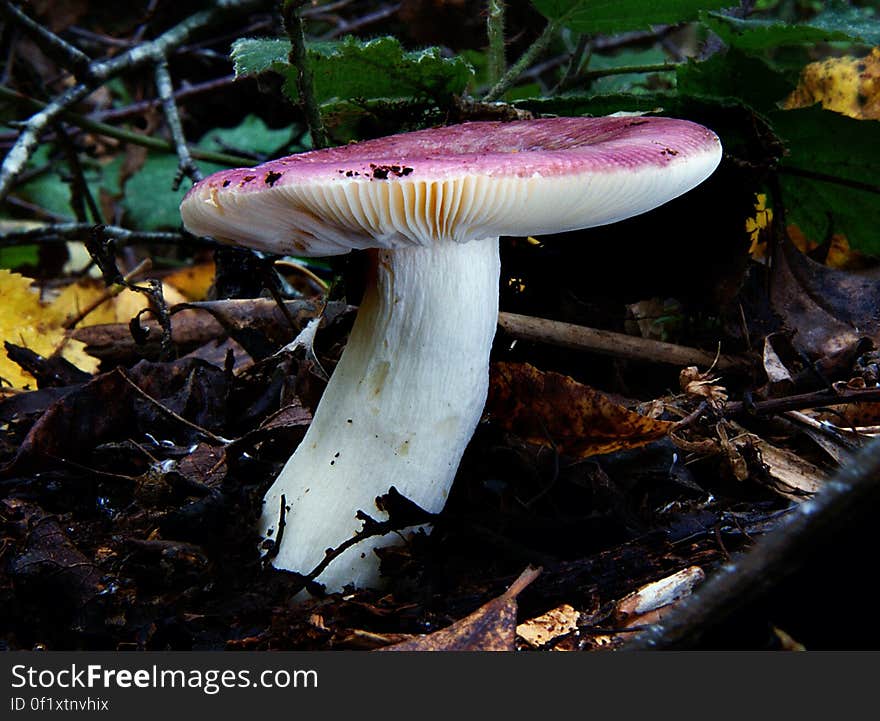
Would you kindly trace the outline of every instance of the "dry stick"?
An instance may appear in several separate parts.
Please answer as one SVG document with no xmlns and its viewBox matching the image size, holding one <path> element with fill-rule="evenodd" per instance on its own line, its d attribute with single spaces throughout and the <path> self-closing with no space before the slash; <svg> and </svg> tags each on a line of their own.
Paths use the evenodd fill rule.
<svg viewBox="0 0 880 721">
<path fill-rule="evenodd" d="M 93 223 L 103 223 L 103 215 L 90 189 L 80 162 L 77 147 L 61 123 L 57 123 L 56 132 L 65 152 L 71 174 L 71 203 L 77 216 L 77 220 L 81 222 L 88 221 L 84 210 L 88 208 Z"/>
<path fill-rule="evenodd" d="M 306 120 L 311 136 L 313 147 L 318 148 L 328 147 L 328 140 L 315 94 L 313 77 L 308 60 L 302 20 L 298 12 L 306 0 L 282 0 L 282 13 L 286 32 L 291 42 L 291 48 L 288 61 L 296 70 L 296 84 L 300 103 L 305 115 Z"/>
<path fill-rule="evenodd" d="M 120 108 L 111 108 L 92 113 L 89 118 L 96 121 L 118 120 L 141 114 L 149 111 L 162 103 L 159 98 L 145 99 Z M 190 84 L 180 88 L 173 93 L 173 99 L 177 102 L 196 95 L 219 89 L 224 89 L 237 80 L 232 73 L 212 80 Z M 240 81 L 246 81 L 248 78 L 241 78 Z"/>
<path fill-rule="evenodd" d="M 202 179 L 203 175 L 194 162 L 185 138 L 179 113 L 174 97 L 173 85 L 168 68 L 167 59 L 163 57 L 155 66 L 155 79 L 158 95 L 161 100 L 166 121 L 178 158 L 178 168 L 172 186 L 173 191 L 177 191 L 184 176 L 188 177 L 195 183 Z"/>
<path fill-rule="evenodd" d="M 89 74 L 89 69 L 92 59 L 86 54 L 48 30 L 42 25 L 34 21 L 17 7 L 7 0 L 0 7 L 0 12 L 15 20 L 49 58 L 59 65 L 70 69 L 77 78 L 85 79 Z"/>
<path fill-rule="evenodd" d="M 186 419 L 164 405 L 158 400 L 138 386 L 127 374 L 121 367 L 116 370 L 121 376 L 133 389 L 139 395 L 153 405 L 164 414 L 195 431 L 209 441 L 222 446 L 228 446 L 232 441 L 221 437 L 202 427 Z"/>
<path fill-rule="evenodd" d="M 68 110 L 63 110 L 60 114 L 61 118 L 70 124 L 93 133 L 162 152 L 174 153 L 175 149 L 172 142 L 139 134 L 100 122 Z M 193 147 L 190 151 L 192 157 L 205 161 L 236 166 L 249 165 L 253 164 L 253 158 L 201 150 Z M 0 99 L 9 99 L 24 103 L 36 110 L 47 108 L 47 104 L 29 97 L 7 87 L 0 85 Z"/>
<path fill-rule="evenodd" d="M 125 71 L 135 69 L 147 64 L 154 63 L 167 56 L 170 50 L 186 42 L 194 32 L 204 29 L 230 14 L 249 11 L 263 5 L 266 0 L 218 0 L 213 8 L 196 13 L 179 23 L 150 42 L 140 44 L 111 59 L 89 63 L 88 80 L 71 87 L 30 118 L 25 124 L 17 140 L 6 156 L 0 169 L 0 201 L 7 196 L 16 178 L 26 165 L 44 131 L 68 109 L 106 81 Z"/>
<path fill-rule="evenodd" d="M 44 242 L 65 242 L 69 240 L 80 240 L 95 228 L 96 223 L 62 222 L 18 232 L 0 234 L 0 248 Z M 118 246 L 139 243 L 171 244 L 175 245 L 186 244 L 202 247 L 213 247 L 217 244 L 201 236 L 195 236 L 185 231 L 173 232 L 158 232 L 134 231 L 117 226 L 103 225 L 103 232 L 114 240 Z"/>
<path fill-rule="evenodd" d="M 322 40 L 331 40 L 345 33 L 352 33 L 369 25 L 380 21 L 396 13 L 401 8 L 401 2 L 396 4 L 386 5 L 353 20 L 347 21 L 341 18 L 338 25 L 320 38 Z"/>
<path fill-rule="evenodd" d="M 689 347 L 551 320 L 503 312 L 498 317 L 498 325 L 515 338 L 599 353 L 632 360 L 660 362 L 678 366 L 688 366 L 693 365 L 711 367 L 716 357 L 713 353 Z M 714 366 L 720 370 L 746 370 L 752 365 L 749 359 L 721 354 Z"/>
<path fill-rule="evenodd" d="M 664 619 L 622 646 L 620 650 L 654 650 L 691 648 L 697 645 L 706 632 L 736 611 L 774 586 L 783 578 L 808 561 L 813 550 L 829 542 L 835 533 L 850 527 L 874 509 L 880 499 L 880 439 L 875 439 L 850 459 L 818 493 L 792 511 L 782 525 L 759 540 L 749 551 L 721 568 L 692 596 L 682 602 Z"/>
<path fill-rule="evenodd" d="M 725 414 L 730 415 L 736 415 L 742 413 L 751 413 L 760 415 L 800 410 L 832 405 L 838 405 L 862 402 L 880 401 L 880 387 L 860 389 L 824 389 L 820 391 L 758 401 L 749 403 L 741 402 L 730 402 L 725 405 Z"/>
<path fill-rule="evenodd" d="M 488 80 L 494 86 L 499 82 L 506 69 L 504 25 L 505 17 L 505 0 L 488 0 L 487 24 L 488 48 L 487 56 L 488 64 Z"/>
</svg>

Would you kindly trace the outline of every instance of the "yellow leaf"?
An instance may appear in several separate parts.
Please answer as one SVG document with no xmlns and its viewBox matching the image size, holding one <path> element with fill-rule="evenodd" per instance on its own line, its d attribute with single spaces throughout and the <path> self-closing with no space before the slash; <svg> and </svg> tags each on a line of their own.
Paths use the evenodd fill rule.
<svg viewBox="0 0 880 721">
<path fill-rule="evenodd" d="M 67 338 L 58 311 L 51 306 L 42 302 L 37 291 L 31 287 L 31 279 L 4 269 L 0 269 L 0 339 L 27 348 L 44 357 L 49 357 L 58 352 L 69 361 L 84 371 L 93 373 L 97 370 L 99 361 L 85 353 L 85 344 Z M 0 376 L 2 383 L 20 389 L 36 387 L 35 379 L 8 358 L 5 348 L 0 348 Z"/>
<path fill-rule="evenodd" d="M 808 64 L 802 71 L 798 86 L 782 104 L 787 109 L 806 107 L 821 102 L 822 107 L 857 119 L 880 119 L 880 48 L 875 47 L 867 56 L 860 58 L 845 56 Z"/>
<path fill-rule="evenodd" d="M 187 267 L 165 276 L 164 281 L 167 285 L 174 286 L 188 301 L 198 301 L 205 300 L 214 281 L 215 267 L 213 262 L 206 262 Z"/>
</svg>

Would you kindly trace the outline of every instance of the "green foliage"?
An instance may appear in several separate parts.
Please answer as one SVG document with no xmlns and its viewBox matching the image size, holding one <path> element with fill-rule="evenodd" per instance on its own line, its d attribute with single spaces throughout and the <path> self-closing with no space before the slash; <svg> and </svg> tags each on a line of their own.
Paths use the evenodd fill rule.
<svg viewBox="0 0 880 721">
<path fill-rule="evenodd" d="M 871 45 L 880 45 L 880 19 L 875 11 L 867 8 L 828 9 L 805 24 L 791 24 L 775 20 L 733 18 L 717 13 L 703 13 L 700 19 L 728 45 L 747 51 L 761 51 L 789 45 L 837 41 L 865 43 Z"/>
<path fill-rule="evenodd" d="M 653 47 L 642 50 L 628 50 L 617 53 L 612 56 L 599 54 L 595 54 L 591 57 L 590 64 L 591 71 L 666 63 L 669 59 L 664 51 L 657 47 Z M 599 78 L 593 82 L 591 89 L 598 94 L 604 94 L 622 92 L 630 92 L 636 94 L 648 92 L 647 82 L 652 75 L 641 72 L 620 74 L 611 74 Z"/>
<path fill-rule="evenodd" d="M 131 225 L 147 230 L 160 230 L 180 227 L 179 205 L 188 187 L 185 181 L 177 192 L 171 189 L 178 165 L 177 156 L 165 154 L 151 154 L 141 169 L 127 181 L 121 204 Z M 260 155 L 282 151 L 290 142 L 291 128 L 269 129 L 258 116 L 248 115 L 239 125 L 229 128 L 216 128 L 202 138 L 198 147 L 212 150 L 232 148 Z M 220 165 L 200 162 L 198 167 L 206 175 L 224 168 Z"/>
<path fill-rule="evenodd" d="M 0 247 L 0 268 L 15 269 L 25 265 L 37 266 L 39 259 L 39 247 L 36 245 L 24 245 L 22 246 Z"/>
<path fill-rule="evenodd" d="M 880 166 L 880 145 L 877 141 L 876 121 L 857 120 L 815 107 L 797 110 L 776 111 L 770 116 L 774 129 L 786 144 L 788 154 L 782 159 L 780 179 L 783 187 L 788 221 L 797 224 L 809 238 L 820 241 L 837 232 L 844 233 L 852 246 L 866 253 L 880 255 L 880 202 L 877 170 Z"/>
<path fill-rule="evenodd" d="M 17 188 L 15 193 L 20 197 L 62 218 L 72 219 L 70 188 L 61 176 L 60 171 L 65 169 L 64 165 L 53 164 L 50 157 L 51 149 L 49 145 L 41 145 L 32 156 L 27 169 L 38 169 L 50 163 L 49 168 L 33 179 Z"/>
<path fill-rule="evenodd" d="M 231 128 L 215 128 L 208 132 L 199 142 L 199 146 L 206 150 L 219 150 L 223 151 L 231 149 L 238 153 L 249 153 L 259 155 L 268 155 L 285 148 L 291 140 L 291 128 L 269 129 L 262 119 L 255 115 L 247 115 L 239 125 Z"/>
<path fill-rule="evenodd" d="M 572 30 L 583 33 L 615 33 L 628 30 L 644 29 L 657 24 L 683 22 L 696 19 L 700 11 L 719 9 L 731 5 L 730 0 L 625 0 L 533 0 L 533 5 L 545 16 Z"/>
<path fill-rule="evenodd" d="M 367 42 L 348 37 L 340 41 L 309 44 L 308 54 L 314 79 L 316 99 L 319 104 L 340 100 L 365 99 L 430 98 L 439 103 L 447 101 L 452 95 L 463 93 L 475 72 L 463 58 L 443 58 L 438 47 L 408 53 L 394 37 L 381 37 Z M 296 70 L 288 63 L 289 41 L 281 39 L 242 39 L 233 43 L 232 54 L 236 76 L 243 76 L 272 71 L 283 75 L 285 93 L 294 101 L 298 100 L 295 78 Z"/>
<path fill-rule="evenodd" d="M 699 62 L 692 60 L 677 67 L 677 87 L 683 94 L 722 98 L 735 98 L 760 111 L 774 110 L 794 87 L 793 83 L 773 68 L 763 58 L 732 49 L 715 54 L 707 60 Z"/>
</svg>

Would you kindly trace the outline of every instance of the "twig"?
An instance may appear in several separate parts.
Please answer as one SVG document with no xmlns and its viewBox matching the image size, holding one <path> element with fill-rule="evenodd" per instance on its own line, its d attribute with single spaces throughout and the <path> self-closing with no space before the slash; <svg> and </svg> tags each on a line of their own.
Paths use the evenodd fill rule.
<svg viewBox="0 0 880 721">
<path fill-rule="evenodd" d="M 514 64 L 484 96 L 483 101 L 488 102 L 497 100 L 513 85 L 523 72 L 545 52 L 558 31 L 560 24 L 558 20 L 550 20 L 541 34 Z"/>
<path fill-rule="evenodd" d="M 560 92 L 591 83 L 594 80 L 605 77 L 626 74 L 644 74 L 674 71 L 681 63 L 661 63 L 612 67 L 592 70 L 574 76 L 567 80 L 563 80 L 553 92 Z"/>
<path fill-rule="evenodd" d="M 71 189 L 71 204 L 79 222 L 84 222 L 88 221 L 85 212 L 87 206 L 93 223 L 103 223 L 103 217 L 86 180 L 79 158 L 77 148 L 63 126 L 59 122 L 56 129 L 57 134 L 66 155 L 71 175 L 70 185 Z"/>
<path fill-rule="evenodd" d="M 193 160 L 190 150 L 186 142 L 178 109 L 174 97 L 173 85 L 168 68 L 167 59 L 163 57 L 155 65 L 155 79 L 157 91 L 162 104 L 166 121 L 178 158 L 178 169 L 172 184 L 172 191 L 177 191 L 184 176 L 190 178 L 194 183 L 200 181 L 203 176 Z"/>
<path fill-rule="evenodd" d="M 725 405 L 725 413 L 729 415 L 735 415 L 748 412 L 760 415 L 777 413 L 814 408 L 823 406 L 875 401 L 880 400 L 880 388 L 867 388 L 863 389 L 824 390 L 779 398 L 774 398 L 750 403 L 740 402 L 730 402 Z"/>
<path fill-rule="evenodd" d="M 107 288 L 101 296 L 95 299 L 73 317 L 65 321 L 62 325 L 64 329 L 69 330 L 75 328 L 80 322 L 101 305 L 119 294 L 128 287 L 128 282 L 132 280 L 142 273 L 152 268 L 152 262 L 150 258 L 146 258 L 132 270 L 123 276 L 124 283 L 116 284 Z"/>
<path fill-rule="evenodd" d="M 218 445 L 225 446 L 229 445 L 231 441 L 221 437 L 202 427 L 186 419 L 164 405 L 158 400 L 139 387 L 127 374 L 124 369 L 118 367 L 117 371 L 121 376 L 133 389 L 139 395 L 153 405 L 164 414 L 191 429 L 195 431 L 208 440 Z"/>
<path fill-rule="evenodd" d="M 61 110 L 55 117 L 59 116 L 72 125 L 96 134 L 166 153 L 175 153 L 175 148 L 173 142 L 139 134 L 96 121 L 68 110 Z M 190 152 L 193 158 L 233 166 L 246 166 L 253 164 L 253 159 L 224 153 L 220 153 L 192 148 Z M 0 84 L 0 99 L 10 99 L 24 103 L 35 109 L 46 109 L 50 105 L 24 95 Z M 10 155 L 18 145 L 18 140 L 10 153 Z"/>
<path fill-rule="evenodd" d="M 48 30 L 42 25 L 33 20 L 10 2 L 6 0 L 0 6 L 0 12 L 15 20 L 21 27 L 35 42 L 46 55 L 60 66 L 68 68 L 79 80 L 86 80 L 89 76 L 92 59 L 80 50 Z"/>
<path fill-rule="evenodd" d="M 133 47 L 128 51 L 110 59 L 102 61 L 94 61 L 89 65 L 88 80 L 71 87 L 30 118 L 0 167 L 0 200 L 4 199 L 9 192 L 16 178 L 26 165 L 45 129 L 73 105 L 83 99 L 98 86 L 122 72 L 135 69 L 158 61 L 167 56 L 170 50 L 186 42 L 195 32 L 203 29 L 234 13 L 245 12 L 260 6 L 266 0 L 217 0 L 213 8 L 193 14 L 153 40 Z"/>
<path fill-rule="evenodd" d="M 576 46 L 570 57 L 570 61 L 563 76 L 555 87 L 551 90 L 551 94 L 556 94 L 567 88 L 575 79 L 584 63 L 589 61 L 592 53 L 591 48 L 591 37 L 583 33 L 580 37 Z"/>
<path fill-rule="evenodd" d="M 336 27 L 321 37 L 322 40 L 329 40 L 335 38 L 344 33 L 350 33 L 389 17 L 398 11 L 401 7 L 401 3 L 396 3 L 381 7 L 374 11 L 350 21 L 341 19 Z"/>
<path fill-rule="evenodd" d="M 68 240 L 80 240 L 95 228 L 95 223 L 63 222 L 17 232 L 7 233 L 0 235 L 0 248 L 44 242 L 64 242 Z M 199 236 L 193 235 L 183 230 L 176 232 L 157 232 L 135 231 L 117 226 L 103 225 L 103 232 L 114 240 L 117 245 L 126 245 L 135 243 L 166 244 L 178 245 L 183 244 L 191 244 L 203 247 L 216 245 L 215 243 Z"/>
<path fill-rule="evenodd" d="M 545 319 L 501 312 L 498 318 L 499 326 L 516 338 L 633 360 L 665 363 L 678 366 L 694 365 L 708 367 L 715 361 L 716 354 L 690 347 Z M 726 371 L 744 371 L 751 367 L 749 359 L 727 355 L 719 355 L 716 367 Z"/>
<path fill-rule="evenodd" d="M 681 602 L 668 616 L 622 646 L 620 650 L 650 650 L 693 648 L 708 631 L 740 608 L 774 586 L 810 559 L 812 550 L 827 542 L 843 528 L 850 527 L 875 508 L 880 497 L 880 486 L 876 481 L 880 471 L 880 439 L 874 439 L 836 473 L 813 498 L 801 504 L 789 514 L 782 526 L 764 536 L 745 554 L 718 570 L 695 594 Z"/>
<path fill-rule="evenodd" d="M 487 57 L 488 63 L 488 79 L 493 87 L 500 81 L 506 69 L 504 24 L 505 18 L 505 0 L 488 0 L 487 23 L 488 47 Z"/>
<path fill-rule="evenodd" d="M 778 172 L 782 174 L 792 175 L 822 182 L 831 183 L 876 194 L 880 194 L 880 185 L 850 179 L 823 173 L 816 171 L 783 164 L 777 167 Z"/>
<path fill-rule="evenodd" d="M 286 32 L 291 42 L 291 49 L 289 55 L 289 62 L 296 70 L 296 82 L 299 99 L 310 132 L 313 148 L 323 148 L 329 145 L 315 94 L 313 76 L 309 65 L 302 21 L 298 12 L 306 0 L 282 0 L 282 13 Z"/>
<path fill-rule="evenodd" d="M 242 83 L 254 78 L 241 78 L 237 80 L 232 73 L 212 80 L 187 85 L 176 90 L 173 95 L 173 99 L 179 103 L 183 100 L 197 95 L 219 89 L 223 89 L 235 82 Z M 97 121 L 119 120 L 144 113 L 161 104 L 161 100 L 157 98 L 151 98 L 119 108 L 111 108 L 93 113 L 88 118 Z"/>
</svg>

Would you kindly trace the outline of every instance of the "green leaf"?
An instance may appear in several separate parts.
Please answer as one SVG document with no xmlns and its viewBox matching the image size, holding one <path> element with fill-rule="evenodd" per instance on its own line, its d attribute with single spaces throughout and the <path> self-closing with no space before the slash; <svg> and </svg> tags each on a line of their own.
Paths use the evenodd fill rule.
<svg viewBox="0 0 880 721">
<path fill-rule="evenodd" d="M 788 153 L 781 161 L 780 174 L 788 221 L 797 224 L 807 236 L 820 242 L 833 233 L 845 233 L 852 248 L 873 255 L 880 255 L 880 236 L 876 233 L 880 225 L 880 145 L 877 141 L 876 122 L 852 119 L 833 112 L 814 107 L 800 110 L 775 111 L 770 117 L 775 130 L 787 145 Z"/>
<path fill-rule="evenodd" d="M 616 33 L 629 30 L 643 29 L 657 24 L 686 22 L 697 19 L 700 11 L 720 9 L 731 5 L 731 0 L 532 0 L 534 6 L 545 16 L 572 30 L 583 33 Z"/>
<path fill-rule="evenodd" d="M 335 100 L 426 97 L 442 100 L 463 92 L 474 74 L 470 65 L 460 57 L 444 58 L 436 47 L 410 52 L 405 51 L 398 40 L 392 37 L 382 37 L 365 42 L 348 36 L 341 41 L 314 43 L 308 47 L 308 56 L 314 78 L 316 100 L 322 104 Z M 233 43 L 232 57 L 237 77 L 273 71 L 283 75 L 285 91 L 294 102 L 298 99 L 295 80 L 296 69 L 287 62 L 290 47 L 288 41 L 277 39 L 242 39 Z"/>
<path fill-rule="evenodd" d="M 855 42 L 871 45 L 880 44 L 880 19 L 876 10 L 868 8 L 830 9 L 801 24 L 790 24 L 779 20 L 747 19 L 734 18 L 716 13 L 703 13 L 701 20 L 729 46 L 752 52 L 766 50 L 782 46 L 836 41 Z"/>
<path fill-rule="evenodd" d="M 25 245 L 21 246 L 0 247 L 0 268 L 11 269 L 15 269 L 25 265 L 37 266 L 39 262 L 39 246 L 35 245 Z"/>
<path fill-rule="evenodd" d="M 232 128 L 216 128 L 205 134 L 199 142 L 199 146 L 204 149 L 212 151 L 233 149 L 237 151 L 262 155 L 271 153 L 285 146 L 291 140 L 291 128 L 271 129 L 257 115 L 247 115 L 239 125 Z"/>
<path fill-rule="evenodd" d="M 165 154 L 150 154 L 140 171 L 127 180 L 121 204 L 127 213 L 126 222 L 131 227 L 150 231 L 177 228 L 181 225 L 179 205 L 187 189 L 187 182 L 183 183 L 178 191 L 171 190 L 178 166 L 177 156 Z M 221 169 L 222 166 L 199 162 L 199 167 L 205 175 Z"/>
<path fill-rule="evenodd" d="M 66 165 L 55 163 L 47 170 L 30 181 L 16 188 L 16 195 L 58 216 L 69 219 L 73 219 L 73 212 L 70 205 L 70 186 L 61 178 L 60 171 L 67 170 Z M 28 164 L 28 169 L 40 168 L 46 164 L 52 162 L 50 146 L 44 144 L 39 147 L 32 156 Z"/>
<path fill-rule="evenodd" d="M 679 66 L 677 70 L 677 87 L 683 94 L 713 96 L 721 98 L 738 98 L 741 102 L 761 111 L 771 110 L 794 89 L 795 83 L 761 59 L 732 48 L 725 52 L 716 53 L 707 60 L 699 62 L 692 60 Z"/>
</svg>

